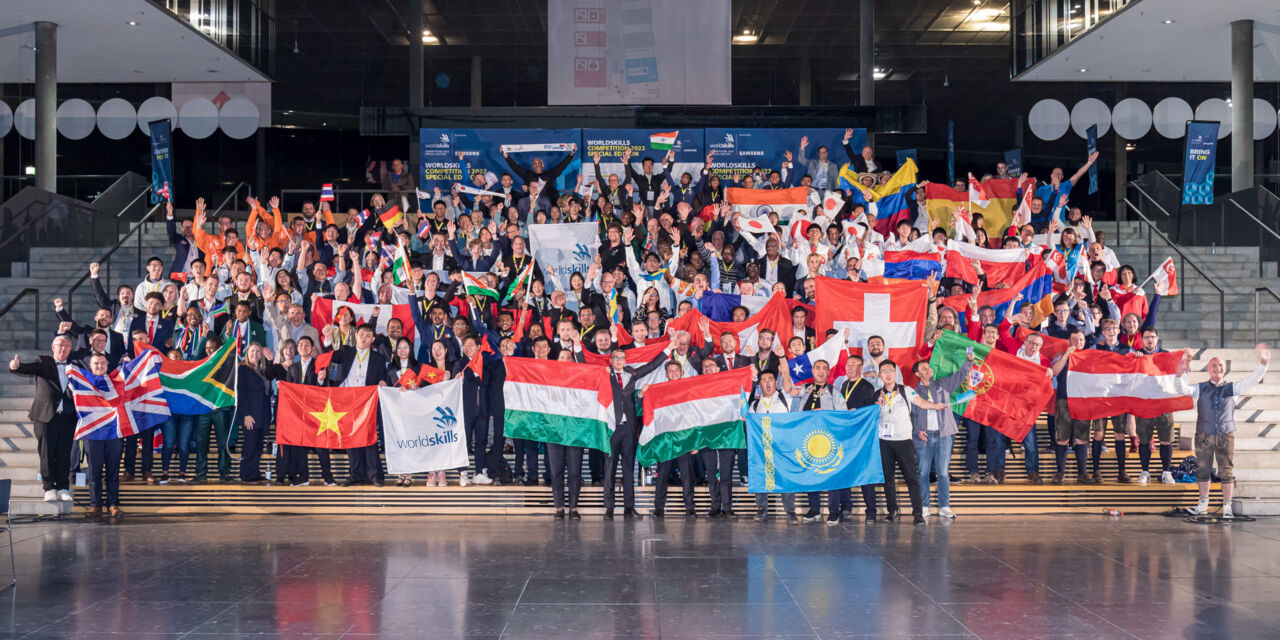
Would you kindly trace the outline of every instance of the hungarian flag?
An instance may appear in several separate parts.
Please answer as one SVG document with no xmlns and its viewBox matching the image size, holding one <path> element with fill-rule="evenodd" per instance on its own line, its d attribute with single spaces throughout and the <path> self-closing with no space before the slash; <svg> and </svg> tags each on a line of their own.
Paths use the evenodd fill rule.
<svg viewBox="0 0 1280 640">
<path fill-rule="evenodd" d="M 480 277 L 469 272 L 463 272 L 463 278 L 467 295 L 475 295 L 488 296 L 496 300 L 499 298 L 498 293 L 493 289 Z"/>
<path fill-rule="evenodd" d="M 377 423 L 378 401 L 377 386 L 347 387 L 322 387 L 278 382 L 277 443 L 296 446 L 332 449 L 348 449 L 371 446 L 377 443 Z"/>
<path fill-rule="evenodd" d="M 753 390 L 752 368 L 746 367 L 709 375 L 701 375 L 651 385 L 645 391 L 643 398 L 643 427 L 640 434 L 637 458 L 642 466 L 649 466 L 662 461 L 670 460 L 690 451 L 702 449 L 741 449 L 746 447 L 743 417 L 746 394 Z"/>
<path fill-rule="evenodd" d="M 1137 418 L 1154 418 L 1164 414 L 1193 408 L 1193 399 L 1180 393 L 1176 384 L 1179 364 L 1184 356 L 1182 351 L 1137 356 L 1093 349 L 1071 352 L 1066 380 L 1069 410 L 1073 419 L 1090 420 L 1128 413 Z"/>
<path fill-rule="evenodd" d="M 613 400 L 607 369 L 596 365 L 516 357 L 505 358 L 506 380 L 503 387 L 505 435 L 510 437 L 571 446 L 577 446 L 609 452 L 611 436 L 615 427 Z"/>
<path fill-rule="evenodd" d="M 1178 295 L 1178 286 L 1176 270 L 1173 261 L 1171 257 L 1167 257 L 1151 275 L 1149 279 L 1153 280 L 1166 286 L 1168 291 L 1163 295 L 1170 296 Z"/>
<path fill-rule="evenodd" d="M 993 179 L 981 182 L 977 200 L 972 200 L 970 195 L 973 187 L 968 191 L 957 190 L 948 185 L 929 182 L 925 184 L 926 207 L 931 217 L 942 227 L 949 228 L 953 225 L 952 220 L 953 211 L 961 207 L 966 207 L 969 214 L 983 214 L 984 226 L 990 234 L 992 230 L 1002 230 L 1009 226 L 1018 203 L 1018 179 L 1009 179 Z M 983 205 L 981 200 L 986 200 L 987 204 Z"/>
<path fill-rule="evenodd" d="M 755 344 L 760 330 L 767 329 L 774 331 L 776 340 L 785 345 L 792 336 L 791 310 L 802 303 L 785 297 L 781 294 L 775 294 L 758 312 L 739 322 L 723 322 L 711 321 L 710 326 L 714 353 L 721 353 L 719 336 L 727 331 L 737 335 L 739 347 L 750 344 Z M 694 308 L 679 317 L 671 319 L 667 324 L 666 331 L 668 335 L 677 330 L 687 331 L 693 336 L 695 341 L 700 340 L 699 321 L 708 317 Z"/>
<path fill-rule="evenodd" d="M 759 218 L 776 212 L 780 220 L 788 221 L 799 211 L 807 207 L 808 201 L 808 189 L 804 187 L 771 190 L 730 187 L 725 189 L 725 200 L 739 213 L 748 218 Z"/>
<path fill-rule="evenodd" d="M 992 287 L 1000 283 L 1012 284 L 1026 272 L 1027 253 L 1025 249 L 989 249 L 966 243 L 949 240 L 947 244 L 946 267 L 946 276 L 960 279 L 971 284 L 978 284 L 978 276 L 971 263 L 972 260 L 977 260 L 987 278 L 988 287 Z"/>
<path fill-rule="evenodd" d="M 678 131 L 673 131 L 669 132 L 652 134 L 650 137 L 650 147 L 656 150 L 668 150 L 672 149 L 676 142 L 678 135 Z"/>
<path fill-rule="evenodd" d="M 194 361 L 175 360 L 161 356 L 160 380 L 170 413 L 174 415 L 204 415 L 216 409 L 234 406 L 236 402 L 235 381 L 237 360 L 234 356 L 236 341 L 228 339 L 218 351 L 202 360 Z M 135 341 L 135 354 L 141 354 L 148 350 L 160 353 L 142 341 Z"/>
<path fill-rule="evenodd" d="M 333 324 L 335 315 L 344 308 L 349 308 L 355 317 L 355 324 L 369 323 L 374 325 L 375 333 L 379 335 L 387 335 L 387 324 L 392 318 L 401 320 L 404 335 L 411 340 L 415 339 L 416 327 L 409 304 L 360 304 L 334 300 L 330 298 L 317 298 L 312 305 L 311 323 L 322 336 L 328 325 Z M 378 312 L 374 315 L 375 308 Z"/>
<path fill-rule="evenodd" d="M 849 345 L 853 352 L 860 354 L 869 337 L 878 336 L 883 339 L 888 357 L 900 367 L 904 380 L 911 380 L 910 366 L 917 360 L 916 349 L 922 339 L 927 312 L 929 291 L 921 281 L 898 284 L 869 284 L 819 277 L 816 284 L 816 299 L 823 301 L 817 306 L 815 329 L 816 335 L 825 336 L 827 331 L 849 329 Z"/>
<path fill-rule="evenodd" d="M 1038 364 L 978 343 L 952 331 L 944 331 L 935 344 L 930 361 L 936 379 L 944 378 L 961 370 L 967 361 L 966 348 L 973 348 L 975 358 L 964 380 L 951 394 L 952 410 L 957 414 L 993 428 L 1016 441 L 1021 441 L 1033 427 L 1036 419 L 1054 393 L 1047 368 Z"/>
<path fill-rule="evenodd" d="M 399 224 L 403 219 L 403 214 L 398 205 L 394 205 L 389 208 L 379 213 L 379 217 L 385 227 L 390 230 Z"/>
</svg>

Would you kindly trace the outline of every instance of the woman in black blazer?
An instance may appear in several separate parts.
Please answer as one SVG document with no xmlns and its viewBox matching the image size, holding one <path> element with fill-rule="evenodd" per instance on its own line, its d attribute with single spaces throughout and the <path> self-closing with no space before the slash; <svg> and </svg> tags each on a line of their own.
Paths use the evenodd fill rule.
<svg viewBox="0 0 1280 640">
<path fill-rule="evenodd" d="M 244 362 L 239 366 L 236 388 L 237 398 L 236 419 L 242 430 L 244 439 L 239 473 L 241 482 L 247 484 L 264 484 L 260 463 L 265 435 L 271 421 L 271 384 L 267 376 L 271 363 L 263 356 L 262 345 L 254 342 L 246 349 Z"/>
</svg>

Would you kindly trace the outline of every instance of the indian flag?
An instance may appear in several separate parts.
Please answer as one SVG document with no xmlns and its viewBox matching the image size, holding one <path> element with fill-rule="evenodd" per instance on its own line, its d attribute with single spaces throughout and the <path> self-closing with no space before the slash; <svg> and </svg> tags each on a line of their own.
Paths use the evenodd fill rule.
<svg viewBox="0 0 1280 640">
<path fill-rule="evenodd" d="M 638 461 L 645 466 L 672 459 L 691 451 L 701 449 L 745 449 L 745 435 L 742 409 L 745 395 L 751 392 L 753 383 L 750 366 L 711 375 L 703 375 L 655 384 L 645 389 L 643 404 L 644 424 L 639 438 Z"/>
<path fill-rule="evenodd" d="M 403 286 L 410 281 L 409 263 L 408 258 L 403 245 L 397 245 L 392 262 L 392 267 L 393 281 L 396 286 Z"/>
<path fill-rule="evenodd" d="M 615 426 L 612 391 L 606 366 L 515 357 L 509 357 L 505 359 L 506 377 L 503 387 L 505 431 L 507 437 L 595 449 L 610 452 L 610 439 Z"/>
<path fill-rule="evenodd" d="M 478 276 L 468 272 L 463 272 L 463 277 L 467 295 L 481 295 L 488 296 L 496 300 L 498 299 L 498 294 L 494 289 L 490 288 L 484 280 Z"/>
<path fill-rule="evenodd" d="M 526 286 L 526 292 L 531 281 L 534 263 L 531 259 L 524 269 L 523 268 L 514 280 L 513 280 L 508 288 L 504 299 L 504 303 L 510 301 L 519 287 Z"/>
<path fill-rule="evenodd" d="M 657 133 L 650 135 L 650 147 L 656 150 L 668 150 L 672 149 L 676 142 L 678 135 L 678 131 L 671 131 L 673 132 Z"/>
</svg>

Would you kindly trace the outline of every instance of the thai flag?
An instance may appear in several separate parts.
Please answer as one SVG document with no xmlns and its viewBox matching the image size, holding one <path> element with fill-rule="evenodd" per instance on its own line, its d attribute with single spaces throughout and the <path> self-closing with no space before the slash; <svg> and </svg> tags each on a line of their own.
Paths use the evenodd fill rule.
<svg viewBox="0 0 1280 640">
<path fill-rule="evenodd" d="M 334 192 L 332 183 L 327 183 L 322 185 L 320 201 L 335 201 Z"/>
<path fill-rule="evenodd" d="M 906 250 L 884 252 L 884 277 L 914 280 L 925 280 L 931 273 L 936 277 L 940 277 L 943 270 L 941 255 L 937 250 L 925 252 Z"/>
<path fill-rule="evenodd" d="M 425 239 L 430 231 L 430 224 L 427 218 L 423 216 L 417 228 L 417 236 L 420 238 Z"/>
<path fill-rule="evenodd" d="M 388 269 L 392 263 L 393 265 L 396 249 L 395 245 L 383 244 L 381 248 L 381 256 L 380 263 L 383 269 Z"/>
<path fill-rule="evenodd" d="M 77 367 L 68 367 L 67 375 L 74 397 L 79 420 L 75 434 L 76 439 L 108 440 L 134 435 L 163 423 L 171 415 L 159 375 L 163 359 L 157 351 L 147 350 L 141 354 L 104 378 L 82 371 Z"/>
<path fill-rule="evenodd" d="M 812 368 L 813 363 L 819 360 L 825 361 L 831 368 L 826 382 L 831 383 L 837 376 L 845 374 L 845 361 L 847 357 L 845 336 L 841 333 L 833 336 L 820 346 L 795 358 L 787 360 L 788 373 L 792 380 L 793 384 L 805 384 L 813 381 Z"/>
<path fill-rule="evenodd" d="M 356 220 L 358 225 L 363 225 L 369 216 L 371 212 L 367 209 L 365 209 L 355 214 Z"/>
</svg>

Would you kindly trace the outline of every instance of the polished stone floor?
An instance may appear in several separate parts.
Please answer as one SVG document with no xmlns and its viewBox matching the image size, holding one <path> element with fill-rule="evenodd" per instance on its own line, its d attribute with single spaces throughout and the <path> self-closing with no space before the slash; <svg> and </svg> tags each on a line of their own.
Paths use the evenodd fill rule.
<svg viewBox="0 0 1280 640">
<path fill-rule="evenodd" d="M 17 525 L 17 589 L 0 593 L 0 638 L 483 638 L 598 638 L 808 637 L 1153 638 L 1280 638 L 1280 519 L 1216 528 L 1152 516 L 1113 519 L 1101 516 L 965 517 L 952 523 L 812 525 L 669 519 L 556 521 L 529 517 L 246 517 L 171 518 L 134 516 L 114 525 L 73 522 Z"/>
</svg>

